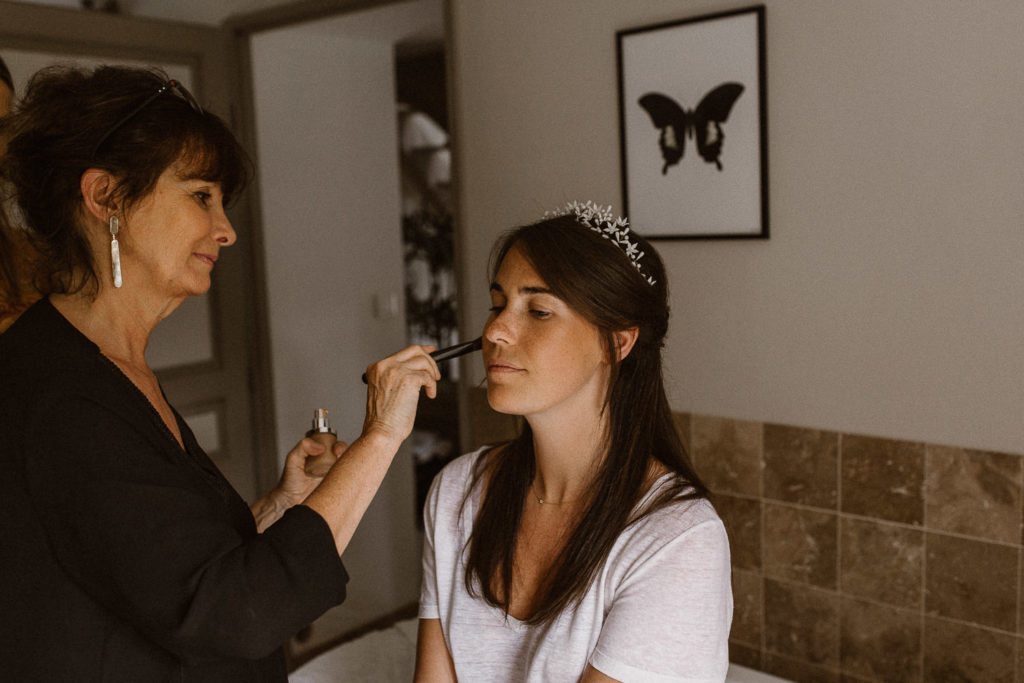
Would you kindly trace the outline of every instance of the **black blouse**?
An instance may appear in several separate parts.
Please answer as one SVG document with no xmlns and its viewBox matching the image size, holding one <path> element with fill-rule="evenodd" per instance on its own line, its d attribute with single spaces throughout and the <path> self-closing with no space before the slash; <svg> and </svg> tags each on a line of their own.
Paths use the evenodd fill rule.
<svg viewBox="0 0 1024 683">
<path fill-rule="evenodd" d="M 260 535 L 247 505 L 201 449 L 185 422 L 175 413 L 186 449 L 181 448 L 144 395 L 45 299 L 25 312 L 0 340 L 0 679 L 22 681 L 286 681 L 282 643 L 344 597 L 347 578 L 327 523 L 311 509 L 297 505 Z"/>
</svg>

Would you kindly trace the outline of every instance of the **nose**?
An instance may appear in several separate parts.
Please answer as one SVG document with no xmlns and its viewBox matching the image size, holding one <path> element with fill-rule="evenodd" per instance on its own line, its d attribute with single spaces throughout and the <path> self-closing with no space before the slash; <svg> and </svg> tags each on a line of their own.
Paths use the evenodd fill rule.
<svg viewBox="0 0 1024 683">
<path fill-rule="evenodd" d="M 230 246 L 235 243 L 237 239 L 237 235 L 230 221 L 222 210 L 215 222 L 214 231 L 214 236 L 216 241 L 223 247 Z"/>
<path fill-rule="evenodd" d="M 484 339 L 494 344 L 509 344 L 513 342 L 515 338 L 515 334 L 509 322 L 507 314 L 507 308 L 491 317 L 485 325 L 483 335 Z"/>
</svg>

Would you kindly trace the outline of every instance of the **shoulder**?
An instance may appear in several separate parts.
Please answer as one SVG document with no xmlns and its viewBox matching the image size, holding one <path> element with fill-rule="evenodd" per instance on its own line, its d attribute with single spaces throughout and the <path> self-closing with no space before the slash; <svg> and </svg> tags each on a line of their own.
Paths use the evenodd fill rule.
<svg viewBox="0 0 1024 683">
<path fill-rule="evenodd" d="M 53 306 L 48 299 L 41 299 L 22 313 L 13 324 L 0 335 L 0 347 L 3 351 L 0 365 L 18 376 L 31 377 L 34 381 L 39 377 L 64 377 L 79 370 L 90 361 L 99 357 L 98 348 L 69 323 Z"/>
<path fill-rule="evenodd" d="M 9 329 L 0 334 L 0 384 L 4 389 L 0 394 L 0 410 L 11 419 L 6 426 L 24 433 L 31 426 L 35 418 L 49 423 L 48 428 L 60 427 L 63 423 L 63 410 L 69 405 L 77 405 L 88 392 L 90 359 L 80 344 L 66 343 L 75 337 L 60 324 L 61 320 L 47 300 L 42 300 L 22 314 Z"/>
<path fill-rule="evenodd" d="M 676 499 L 655 510 L 647 516 L 652 526 L 663 527 L 675 532 L 682 533 L 699 526 L 710 523 L 722 524 L 720 518 L 709 499 L 705 497 L 699 497 L 688 499 Z M 651 493 L 655 495 L 660 487 L 657 483 Z"/>
<path fill-rule="evenodd" d="M 444 466 L 439 476 L 451 478 L 463 478 L 472 476 L 474 470 L 481 457 L 488 451 L 488 447 L 482 447 L 477 450 L 459 455 Z"/>
<path fill-rule="evenodd" d="M 485 456 L 488 451 L 488 447 L 483 447 L 478 450 L 463 454 L 455 458 L 443 467 L 434 480 L 431 488 L 446 493 L 457 493 L 461 496 L 465 494 L 468 488 L 474 480 L 477 466 L 481 458 Z"/>
<path fill-rule="evenodd" d="M 717 563 L 723 557 L 728 561 L 729 549 L 728 538 L 723 523 L 709 500 L 705 498 L 693 498 L 673 501 L 645 515 L 625 529 L 619 540 L 619 547 L 627 556 L 651 558 L 656 555 L 666 554 L 672 556 L 682 553 L 687 555 L 706 554 Z M 664 478 L 653 487 L 649 496 L 655 495 L 666 482 Z"/>
<path fill-rule="evenodd" d="M 472 507 L 472 488 L 476 479 L 475 475 L 476 465 L 487 451 L 486 447 L 457 457 L 446 465 L 434 478 L 427 496 L 423 510 L 425 528 L 430 542 L 435 530 L 445 530 L 446 534 L 450 532 L 457 535 L 468 524 L 463 520 L 467 513 L 466 503 Z M 472 524 L 472 512 L 469 512 L 468 525 Z"/>
<path fill-rule="evenodd" d="M 446 508 L 462 504 L 475 480 L 475 473 L 477 464 L 487 451 L 486 447 L 459 456 L 447 463 L 435 477 L 428 492 L 427 507 L 436 511 L 440 506 Z"/>
<path fill-rule="evenodd" d="M 710 610 L 728 621 L 727 613 L 731 612 L 731 565 L 729 543 L 725 528 L 710 502 L 700 499 L 674 501 L 640 519 L 621 533 L 610 554 L 605 569 L 605 598 L 608 604 L 620 605 L 621 610 L 630 611 L 625 606 L 643 603 L 645 611 L 660 610 L 685 615 L 692 610 Z M 698 616 L 697 621 L 704 622 L 706 618 Z"/>
</svg>

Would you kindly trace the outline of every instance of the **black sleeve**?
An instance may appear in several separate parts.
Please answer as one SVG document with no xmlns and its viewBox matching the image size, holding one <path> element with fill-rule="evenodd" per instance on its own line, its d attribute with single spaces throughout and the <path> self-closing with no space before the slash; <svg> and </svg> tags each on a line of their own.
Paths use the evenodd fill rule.
<svg viewBox="0 0 1024 683">
<path fill-rule="evenodd" d="M 262 534 L 248 533 L 233 521 L 224 499 L 203 478 L 184 452 L 160 445 L 167 435 L 154 432 L 154 426 L 133 424 L 113 409 L 86 397 L 72 396 L 49 402 L 46 415 L 36 415 L 30 424 L 26 468 L 30 497 L 60 566 L 91 598 L 185 661 L 213 657 L 262 658 L 281 646 L 291 635 L 344 598 L 347 578 L 327 523 L 310 508 L 296 506 Z"/>
</svg>

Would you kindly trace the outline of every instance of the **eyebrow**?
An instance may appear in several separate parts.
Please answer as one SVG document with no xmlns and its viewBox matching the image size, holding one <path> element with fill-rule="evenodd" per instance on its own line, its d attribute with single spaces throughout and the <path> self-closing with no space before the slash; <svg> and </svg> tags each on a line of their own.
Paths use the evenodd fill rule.
<svg viewBox="0 0 1024 683">
<path fill-rule="evenodd" d="M 220 185 L 222 181 L 203 177 L 203 176 L 196 171 L 189 170 L 183 174 L 175 174 L 175 177 L 182 182 L 190 182 L 195 181 L 210 184 L 215 184 Z"/>
<path fill-rule="evenodd" d="M 553 296 L 557 296 L 549 289 L 544 287 L 528 286 L 519 288 L 519 292 L 525 294 L 549 294 Z M 490 285 L 490 291 L 504 294 L 503 288 L 496 282 L 492 282 Z"/>
</svg>

